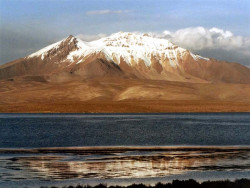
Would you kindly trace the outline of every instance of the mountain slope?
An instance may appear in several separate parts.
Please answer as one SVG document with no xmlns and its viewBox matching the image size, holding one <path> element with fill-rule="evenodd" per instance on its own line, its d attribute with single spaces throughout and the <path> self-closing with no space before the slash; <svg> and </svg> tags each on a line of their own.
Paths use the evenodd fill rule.
<svg viewBox="0 0 250 188">
<path fill-rule="evenodd" d="M 160 80 L 178 81 L 185 82 L 214 82 L 237 83 L 250 83 L 250 69 L 239 64 L 235 63 L 229 63 L 203 57 L 193 54 L 187 50 L 177 46 L 164 39 L 154 38 L 146 34 L 137 34 L 133 33 L 119 32 L 105 38 L 90 42 L 85 42 L 72 36 L 65 39 L 40 50 L 28 56 L 0 66 L 0 79 L 7 79 L 18 76 L 27 76 L 33 75 L 46 77 L 47 80 L 61 80 L 61 76 L 66 78 L 62 80 L 67 80 L 79 78 L 90 79 L 97 77 L 115 77 Z"/>
</svg>

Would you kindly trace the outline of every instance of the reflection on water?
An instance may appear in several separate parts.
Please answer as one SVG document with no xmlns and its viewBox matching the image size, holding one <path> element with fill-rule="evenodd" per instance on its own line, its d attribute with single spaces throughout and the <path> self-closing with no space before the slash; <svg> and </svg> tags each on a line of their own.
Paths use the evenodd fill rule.
<svg viewBox="0 0 250 188">
<path fill-rule="evenodd" d="M 177 174 L 183 174 L 192 171 L 200 172 L 211 171 L 246 171 L 250 172 L 250 148 L 244 148 L 214 147 L 216 148 L 180 147 L 144 148 L 127 147 L 125 148 L 100 148 L 96 149 L 92 148 L 73 148 L 48 149 L 38 150 L 34 149 L 16 150 L 8 150 L 4 149 L 0 150 L 0 181 L 29 180 L 57 180 L 91 178 L 107 179 L 120 178 L 141 178 L 164 177 Z"/>
</svg>

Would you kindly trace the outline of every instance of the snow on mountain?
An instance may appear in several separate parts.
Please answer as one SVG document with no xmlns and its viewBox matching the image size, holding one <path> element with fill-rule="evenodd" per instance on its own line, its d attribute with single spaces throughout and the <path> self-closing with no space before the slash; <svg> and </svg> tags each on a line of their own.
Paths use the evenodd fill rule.
<svg viewBox="0 0 250 188">
<path fill-rule="evenodd" d="M 164 39 L 154 38 L 147 34 L 140 34 L 124 32 L 119 32 L 107 37 L 103 38 L 90 42 L 86 42 L 81 40 L 74 37 L 70 37 L 69 43 L 75 42 L 76 49 L 70 52 L 67 56 L 67 60 L 73 63 L 75 59 L 79 59 L 78 63 L 84 62 L 83 58 L 87 56 L 101 52 L 105 55 L 108 60 L 111 60 L 120 65 L 120 59 L 122 58 L 127 64 L 131 65 L 132 61 L 138 63 L 141 59 L 145 64 L 146 66 L 150 66 L 152 62 L 152 58 L 156 58 L 160 64 L 167 59 L 172 67 L 177 67 L 180 58 L 181 60 L 185 54 L 190 52 L 187 50 L 179 47 Z M 50 50 L 54 49 L 58 49 L 61 43 L 66 41 L 69 38 L 67 38 L 42 49 L 28 56 L 28 58 L 36 57 L 41 56 L 42 61 L 45 55 L 47 55 Z M 209 59 L 190 53 L 194 60 L 209 60 Z"/>
<path fill-rule="evenodd" d="M 147 34 L 143 34 L 123 32 L 119 32 L 104 38 L 90 42 L 86 42 L 72 36 L 67 37 L 67 38 L 46 47 L 26 57 L 15 60 L 4 65 L 0 66 L 0 80 L 11 78 L 16 76 L 33 75 L 48 75 L 55 80 L 74 79 L 76 75 L 86 79 L 101 77 L 136 78 L 141 79 L 148 79 L 187 82 L 214 82 L 237 83 L 249 83 L 250 79 L 250 73 L 248 68 L 236 63 L 229 63 L 199 56 L 164 39 L 154 38 Z"/>
<path fill-rule="evenodd" d="M 103 38 L 96 41 L 90 42 L 90 46 L 93 48 L 97 48 L 99 49 L 103 48 L 108 54 L 111 59 L 116 60 L 119 65 L 121 56 L 124 59 L 126 63 L 131 64 L 132 57 L 137 63 L 140 59 L 144 61 L 147 66 L 151 66 L 151 56 L 159 56 L 159 59 L 161 59 L 161 56 L 166 57 L 170 60 L 171 65 L 176 66 L 178 63 L 177 54 L 183 55 L 186 50 L 178 47 L 166 40 L 162 39 L 153 38 L 147 35 L 120 32 L 114 34 L 109 37 Z"/>
<path fill-rule="evenodd" d="M 45 55 L 49 52 L 48 51 L 52 50 L 53 49 L 58 49 L 61 43 L 62 42 L 65 40 L 60 40 L 62 41 L 57 42 L 46 47 L 34 53 L 33 53 L 27 57 L 30 58 L 40 56 L 41 56 L 42 61 L 43 60 Z"/>
<path fill-rule="evenodd" d="M 68 56 L 67 57 L 68 60 L 73 61 L 74 61 L 74 57 L 78 57 L 86 55 L 85 54 L 89 49 L 89 47 L 87 43 L 80 40 L 80 39 L 72 38 L 71 40 L 73 41 L 75 39 L 76 41 L 77 49 L 74 51 L 70 52 Z"/>
</svg>

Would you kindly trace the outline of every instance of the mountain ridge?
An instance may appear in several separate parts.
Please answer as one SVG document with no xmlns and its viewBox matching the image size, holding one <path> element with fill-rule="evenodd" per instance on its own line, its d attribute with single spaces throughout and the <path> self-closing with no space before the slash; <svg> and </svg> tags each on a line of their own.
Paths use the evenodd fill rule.
<svg viewBox="0 0 250 188">
<path fill-rule="evenodd" d="M 64 80 L 70 79 L 71 75 L 81 77 L 85 79 L 93 78 L 93 74 L 98 77 L 115 75 L 127 78 L 162 80 L 188 82 L 197 82 L 201 83 L 206 82 L 244 83 L 250 83 L 250 69 L 239 64 L 235 63 L 230 63 L 196 55 L 185 49 L 177 46 L 165 39 L 154 38 L 146 34 L 138 34 L 126 32 L 119 32 L 103 38 L 90 42 L 83 41 L 71 35 L 63 40 L 59 41 L 25 57 L 0 66 L 0 79 L 6 79 L 17 76 L 34 75 L 43 75 L 47 77 L 51 77 L 51 80 L 56 81 L 56 77 L 67 76 Z M 98 67 L 95 73 L 95 66 Z"/>
</svg>

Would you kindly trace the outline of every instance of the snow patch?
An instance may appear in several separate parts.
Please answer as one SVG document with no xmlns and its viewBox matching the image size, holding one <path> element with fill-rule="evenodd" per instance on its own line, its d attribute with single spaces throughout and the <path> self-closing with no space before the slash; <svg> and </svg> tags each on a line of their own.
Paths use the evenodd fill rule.
<svg viewBox="0 0 250 188">
<path fill-rule="evenodd" d="M 84 55 L 84 52 L 89 48 L 86 43 L 80 40 L 81 39 L 76 39 L 76 42 L 77 50 L 73 51 L 68 54 L 67 59 L 71 61 L 71 62 L 74 61 L 74 58 L 78 58 L 83 55 Z"/>
<path fill-rule="evenodd" d="M 33 53 L 27 57 L 29 58 L 41 56 L 42 61 L 43 60 L 45 55 L 47 55 L 48 51 L 51 51 L 49 50 L 56 48 L 54 49 L 58 49 L 60 45 L 63 40 L 62 40 L 58 42 L 57 42 L 46 47 L 34 53 Z"/>
<path fill-rule="evenodd" d="M 190 53 L 190 54 L 195 61 L 198 61 L 200 59 L 208 61 L 209 59 L 210 58 L 201 57 L 203 56 L 196 55 L 192 53 Z"/>
<path fill-rule="evenodd" d="M 84 60 L 82 59 L 80 60 L 75 64 L 78 64 L 82 62 Z M 71 62 L 70 66 L 72 64 Z"/>
<path fill-rule="evenodd" d="M 202 59 L 208 61 L 209 59 L 210 58 L 201 57 L 203 56 L 195 55 L 200 59 Z"/>
</svg>

